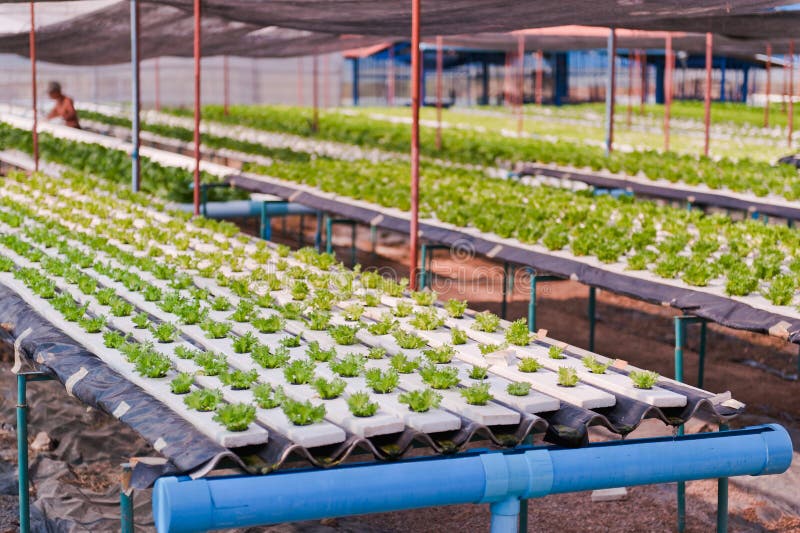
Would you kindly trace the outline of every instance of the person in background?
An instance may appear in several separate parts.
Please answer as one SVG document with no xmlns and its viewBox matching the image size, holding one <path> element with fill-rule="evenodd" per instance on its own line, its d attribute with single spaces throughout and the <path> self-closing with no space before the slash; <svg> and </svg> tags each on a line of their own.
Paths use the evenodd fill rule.
<svg viewBox="0 0 800 533">
<path fill-rule="evenodd" d="M 46 118 L 50 119 L 59 118 L 63 120 L 65 125 L 71 127 L 80 129 L 77 112 L 72 99 L 62 93 L 60 82 L 53 81 L 48 84 L 48 96 L 55 101 L 55 105 Z"/>
</svg>

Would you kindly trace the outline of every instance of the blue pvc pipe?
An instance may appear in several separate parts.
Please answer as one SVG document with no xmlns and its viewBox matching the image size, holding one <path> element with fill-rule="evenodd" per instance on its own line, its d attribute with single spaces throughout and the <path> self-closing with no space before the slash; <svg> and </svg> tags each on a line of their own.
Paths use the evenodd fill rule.
<svg viewBox="0 0 800 533">
<path fill-rule="evenodd" d="M 262 212 L 262 206 L 265 202 L 258 200 L 232 200 L 234 201 L 216 202 L 207 202 L 206 207 L 206 214 L 207 218 L 234 218 L 252 216 L 261 216 Z M 316 214 L 316 210 L 297 203 L 284 202 L 278 203 L 266 202 L 266 216 L 275 216 Z M 193 204 L 180 204 L 176 206 L 180 211 L 193 212 Z"/>
<path fill-rule="evenodd" d="M 747 475 L 777 474 L 786 470 L 792 461 L 792 443 L 786 430 L 777 425 L 766 425 L 727 432 L 601 443 L 578 449 L 552 448 L 521 449 L 503 452 L 472 452 L 444 458 L 440 457 L 410 460 L 393 463 L 371 463 L 327 469 L 302 469 L 278 472 L 264 476 L 245 476 L 193 479 L 186 477 L 167 477 L 157 480 L 153 494 L 153 513 L 158 531 L 162 533 L 192 532 L 232 527 L 243 527 L 463 503 L 491 503 L 498 531 L 515 531 L 520 499 L 539 497 L 550 494 L 657 483 Z"/>
</svg>

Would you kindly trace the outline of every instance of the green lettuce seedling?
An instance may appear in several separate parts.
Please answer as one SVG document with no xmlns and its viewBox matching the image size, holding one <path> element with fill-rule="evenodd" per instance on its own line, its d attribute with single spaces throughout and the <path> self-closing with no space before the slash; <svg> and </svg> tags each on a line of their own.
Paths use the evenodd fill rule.
<svg viewBox="0 0 800 533">
<path fill-rule="evenodd" d="M 307 345 L 306 354 L 311 360 L 318 362 L 329 362 L 335 357 L 336 353 L 335 349 L 331 348 L 327 350 L 322 349 L 318 341 L 313 341 Z"/>
<path fill-rule="evenodd" d="M 368 393 L 361 391 L 350 395 L 347 399 L 348 408 L 353 415 L 359 417 L 371 417 L 378 411 L 379 406 L 376 402 L 372 402 Z"/>
<path fill-rule="evenodd" d="M 342 310 L 342 315 L 346 321 L 359 321 L 362 316 L 364 312 L 364 307 L 360 304 L 356 304 L 349 305 Z"/>
<path fill-rule="evenodd" d="M 458 369 L 452 366 L 440 366 L 430 365 L 419 369 L 419 373 L 423 381 L 428 385 L 435 389 L 444 390 L 452 388 L 459 384 Z"/>
<path fill-rule="evenodd" d="M 202 369 L 202 374 L 209 376 L 217 376 L 228 371 L 228 364 L 226 359 L 223 355 L 219 355 L 212 352 L 201 352 L 195 356 L 194 360 Z"/>
<path fill-rule="evenodd" d="M 518 362 L 518 370 L 521 372 L 531 373 L 536 372 L 543 366 L 536 358 L 532 357 L 521 357 Z"/>
<path fill-rule="evenodd" d="M 174 324 L 166 322 L 162 322 L 158 324 L 150 327 L 151 331 L 158 341 L 160 343 L 169 343 L 174 342 L 178 335 L 178 331 Z"/>
<path fill-rule="evenodd" d="M 452 328 L 451 331 L 451 340 L 453 345 L 462 345 L 467 343 L 468 337 L 465 331 L 458 328 Z"/>
<path fill-rule="evenodd" d="M 255 313 L 255 305 L 253 302 L 246 300 L 240 300 L 236 307 L 236 308 L 229 318 L 235 322 L 243 323 L 248 322 L 252 319 Z"/>
<path fill-rule="evenodd" d="M 404 353 L 400 353 L 393 356 L 390 360 L 390 366 L 402 374 L 408 374 L 412 373 L 420 366 L 420 362 L 419 358 L 409 359 Z"/>
<path fill-rule="evenodd" d="M 279 343 L 283 346 L 290 348 L 299 347 L 301 343 L 301 334 L 296 336 L 288 336 L 280 339 Z"/>
<path fill-rule="evenodd" d="M 217 407 L 213 420 L 222 424 L 227 430 L 236 432 L 241 431 L 245 431 L 255 419 L 255 409 L 252 405 L 241 403 L 227 404 Z"/>
<path fill-rule="evenodd" d="M 426 331 L 431 331 L 441 327 L 444 323 L 444 319 L 440 316 L 435 308 L 426 308 L 417 312 L 409 322 L 414 327 L 419 330 Z"/>
<path fill-rule="evenodd" d="M 171 361 L 165 356 L 149 349 L 147 352 L 141 353 L 137 359 L 135 364 L 137 372 L 142 375 L 149 378 L 163 378 L 171 368 Z"/>
<path fill-rule="evenodd" d="M 444 306 L 444 307 L 448 314 L 452 318 L 462 318 L 467 308 L 468 304 L 466 300 L 449 299 Z"/>
<path fill-rule="evenodd" d="M 587 355 L 582 358 L 582 362 L 584 366 L 594 374 L 604 374 L 610 365 L 610 363 L 602 363 L 596 359 L 594 355 Z"/>
<path fill-rule="evenodd" d="M 201 328 L 206 332 L 206 336 L 211 339 L 221 339 L 226 337 L 232 328 L 231 324 L 227 322 L 219 322 L 212 320 L 206 320 L 201 324 Z"/>
<path fill-rule="evenodd" d="M 507 346 L 506 342 L 501 344 L 479 344 L 478 348 L 482 355 L 486 356 L 486 355 L 505 349 Z"/>
<path fill-rule="evenodd" d="M 366 371 L 365 376 L 367 385 L 375 392 L 381 394 L 391 393 L 399 384 L 399 375 L 397 371 L 391 368 L 384 371 L 376 368 L 373 368 Z"/>
<path fill-rule="evenodd" d="M 646 370 L 638 371 L 634 371 L 629 372 L 629 377 L 632 381 L 635 387 L 641 389 L 651 389 L 657 382 L 660 377 L 658 373 Z"/>
<path fill-rule="evenodd" d="M 435 348 L 427 349 L 422 352 L 431 363 L 442 364 L 450 363 L 455 353 L 455 348 L 448 344 L 444 344 Z"/>
<path fill-rule="evenodd" d="M 79 325 L 88 333 L 99 333 L 103 328 L 106 324 L 106 319 L 103 315 L 91 318 L 87 317 L 79 319 Z"/>
<path fill-rule="evenodd" d="M 349 325 L 338 325 L 329 328 L 328 333 L 335 342 L 340 345 L 352 345 L 357 342 L 356 335 L 361 325 L 347 326 Z"/>
<path fill-rule="evenodd" d="M 473 365 L 468 376 L 472 379 L 477 380 L 482 380 L 487 379 L 488 375 L 488 367 L 479 366 L 477 365 Z"/>
<path fill-rule="evenodd" d="M 505 339 L 509 344 L 519 346 L 527 346 L 530 342 L 531 338 L 533 335 L 528 328 L 527 319 L 522 318 L 513 322 L 507 329 L 505 333 Z"/>
<path fill-rule="evenodd" d="M 234 390 L 248 390 L 258 378 L 258 374 L 256 370 L 245 371 L 237 369 L 230 372 L 223 372 L 219 374 L 220 379 L 225 385 L 229 386 Z"/>
<path fill-rule="evenodd" d="M 493 399 L 493 395 L 489 391 L 489 383 L 483 383 L 481 384 L 474 384 L 468 387 L 459 389 L 460 394 L 463 396 L 468 404 L 480 406 L 486 405 L 489 401 Z"/>
<path fill-rule="evenodd" d="M 252 349 L 251 358 L 262 367 L 269 369 L 282 367 L 289 361 L 290 357 L 289 350 L 284 346 L 278 347 L 273 353 L 268 346 L 259 344 Z"/>
<path fill-rule="evenodd" d="M 149 322 L 149 316 L 145 313 L 141 312 L 136 315 L 131 319 L 137 329 L 147 329 Z M 112 312 L 113 314 L 113 307 Z"/>
<path fill-rule="evenodd" d="M 122 345 L 126 343 L 127 337 L 118 331 L 110 330 L 103 333 L 104 345 L 108 348 L 115 349 L 119 349 Z"/>
<path fill-rule="evenodd" d="M 564 359 L 567 357 L 563 353 L 565 348 L 555 345 L 551 345 L 548 349 L 548 354 L 551 359 Z"/>
<path fill-rule="evenodd" d="M 392 312 L 393 315 L 400 318 L 408 317 L 413 311 L 413 305 L 408 302 L 404 301 L 398 301 Z"/>
<path fill-rule="evenodd" d="M 366 359 L 362 354 L 350 353 L 338 361 L 331 361 L 329 364 L 331 370 L 342 377 L 355 377 L 361 374 L 366 363 Z"/>
<path fill-rule="evenodd" d="M 278 407 L 282 404 L 284 396 L 283 390 L 280 386 L 273 388 L 270 384 L 262 383 L 252 387 L 253 396 L 257 406 L 263 409 L 272 409 Z"/>
<path fill-rule="evenodd" d="M 189 392 L 194 380 L 193 375 L 188 373 L 179 373 L 170 383 L 170 387 L 173 394 L 181 395 Z"/>
<path fill-rule="evenodd" d="M 496 315 L 488 311 L 484 311 L 475 315 L 475 321 L 472 327 L 477 330 L 489 333 L 495 332 L 500 327 L 500 318 Z"/>
<path fill-rule="evenodd" d="M 250 323 L 260 332 L 266 334 L 274 333 L 283 329 L 285 325 L 285 319 L 280 315 L 274 314 L 267 317 L 254 318 Z"/>
<path fill-rule="evenodd" d="M 418 349 L 427 345 L 426 341 L 422 338 L 413 333 L 399 329 L 393 332 L 393 335 L 399 347 L 403 349 Z"/>
<path fill-rule="evenodd" d="M 367 358 L 375 360 L 383 359 L 387 352 L 385 348 L 378 346 L 374 346 L 369 349 L 367 354 Z"/>
<path fill-rule="evenodd" d="M 288 320 L 299 320 L 304 312 L 306 307 L 303 303 L 297 302 L 289 302 L 283 306 L 279 309 L 284 318 Z"/>
<path fill-rule="evenodd" d="M 318 331 L 322 331 L 328 328 L 331 318 L 331 314 L 326 311 L 315 310 L 309 313 L 306 323 L 311 330 Z"/>
<path fill-rule="evenodd" d="M 380 321 L 371 324 L 366 328 L 370 334 L 378 336 L 389 334 L 397 328 L 398 322 L 388 313 L 384 313 L 381 317 Z"/>
<path fill-rule="evenodd" d="M 344 391 L 346 387 L 346 383 L 343 379 L 335 378 L 329 381 L 324 378 L 320 377 L 312 381 L 312 385 L 322 399 L 334 399 L 340 396 Z"/>
<path fill-rule="evenodd" d="M 439 295 L 434 291 L 425 290 L 421 291 L 415 291 L 411 293 L 411 296 L 415 302 L 419 306 L 432 306 L 436 301 Z"/>
<path fill-rule="evenodd" d="M 402 394 L 398 397 L 399 402 L 408 405 L 411 411 L 422 413 L 438 407 L 442 399 L 442 395 L 430 389 L 410 391 Z"/>
<path fill-rule="evenodd" d="M 208 389 L 198 389 L 188 394 L 184 399 L 184 403 L 191 409 L 204 412 L 213 411 L 222 400 L 222 395 L 221 391 Z"/>
<path fill-rule="evenodd" d="M 575 387 L 579 381 L 579 377 L 576 370 L 571 367 L 562 366 L 558 368 L 558 385 L 565 387 Z"/>
<path fill-rule="evenodd" d="M 326 414 L 326 407 L 322 404 L 314 406 L 310 401 L 301 402 L 293 400 L 289 398 L 284 398 L 282 405 L 283 412 L 292 423 L 299 426 L 305 426 L 321 422 L 324 418 Z"/>
<path fill-rule="evenodd" d="M 308 360 L 298 360 L 293 361 L 286 365 L 283 369 L 285 379 L 291 384 L 297 385 L 310 383 L 314 378 L 315 372 L 315 362 Z"/>
<path fill-rule="evenodd" d="M 508 384 L 506 389 L 509 394 L 515 396 L 524 396 L 528 395 L 531 389 L 531 384 L 526 382 L 513 382 Z"/>
</svg>

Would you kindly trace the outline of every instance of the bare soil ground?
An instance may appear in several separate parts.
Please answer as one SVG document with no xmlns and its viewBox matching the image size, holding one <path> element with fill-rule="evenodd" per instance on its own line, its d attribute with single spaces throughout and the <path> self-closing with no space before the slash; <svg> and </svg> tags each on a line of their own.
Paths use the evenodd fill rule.
<svg viewBox="0 0 800 533">
<path fill-rule="evenodd" d="M 58 531 L 118 531 L 118 465 L 134 455 L 155 455 L 151 448 L 132 431 L 109 416 L 90 410 L 68 397 L 59 383 L 35 383 L 29 388 L 31 441 L 38 431 L 47 431 L 57 444 L 53 451 L 31 452 L 32 498 Z M 730 390 L 734 397 L 748 404 L 747 413 L 733 424 L 742 426 L 771 422 L 782 423 L 793 435 L 796 450 L 800 449 L 800 384 L 740 363 L 747 358 L 788 374 L 795 371 L 797 347 L 762 335 L 738 332 L 711 325 L 709 329 L 705 388 L 719 392 Z M 630 488 L 627 500 L 592 504 L 589 492 L 553 496 L 529 501 L 529 532 L 666 532 L 675 530 L 675 484 Z M 673 375 L 673 310 L 602 292 L 598 292 L 596 352 L 625 359 L 668 376 Z M 761 478 L 737 478 L 730 481 L 730 532 L 800 532 L 800 459 L 786 474 Z M 488 506 L 465 505 L 285 525 L 247 530 L 281 532 L 393 532 L 488 531 L 489 515 Z M 452 258 L 440 251 L 433 263 L 435 288 L 445 297 L 467 298 L 473 308 L 499 311 L 503 269 L 465 254 Z M 579 284 L 567 281 L 541 284 L 538 293 L 538 326 L 550 330 L 550 335 L 584 348 L 587 343 L 587 289 Z M 17 530 L 17 502 L 13 471 L 17 465 L 14 426 L 15 389 L 7 357 L 0 365 L 0 533 Z M 379 234 L 378 255 L 371 255 L 368 231 L 359 231 L 359 261 L 365 265 L 407 276 L 405 239 L 391 234 Z M 691 532 L 714 531 L 718 483 L 713 480 L 688 483 L 687 529 Z M 528 284 L 518 273 L 508 309 L 508 318 L 527 316 Z M 135 494 L 137 531 L 152 531 L 149 490 Z M 691 328 L 686 376 L 696 376 L 698 334 Z M 646 422 L 630 438 L 672 433 L 670 429 L 657 422 Z M 349 257 L 349 229 L 333 236 L 338 258 Z M 291 241 L 275 224 L 276 240 Z M 304 242 L 312 242 L 310 220 Z M 296 222 L 289 219 L 287 230 L 296 231 Z M 690 427 L 697 431 L 703 423 L 695 423 Z M 598 441 L 609 436 L 596 433 Z M 59 517 L 71 522 L 58 524 Z"/>
</svg>

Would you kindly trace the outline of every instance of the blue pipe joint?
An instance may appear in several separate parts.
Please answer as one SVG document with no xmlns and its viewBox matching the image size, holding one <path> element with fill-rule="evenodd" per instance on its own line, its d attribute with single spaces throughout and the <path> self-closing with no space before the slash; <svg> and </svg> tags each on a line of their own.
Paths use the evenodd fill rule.
<svg viewBox="0 0 800 533">
<path fill-rule="evenodd" d="M 533 498 L 545 496 L 550 493 L 553 485 L 553 466 L 548 449 L 537 449 L 518 454 L 485 453 L 479 456 L 484 469 L 485 477 L 485 485 L 484 494 L 480 503 L 493 503 L 507 499 L 510 495 L 520 498 Z"/>
</svg>

